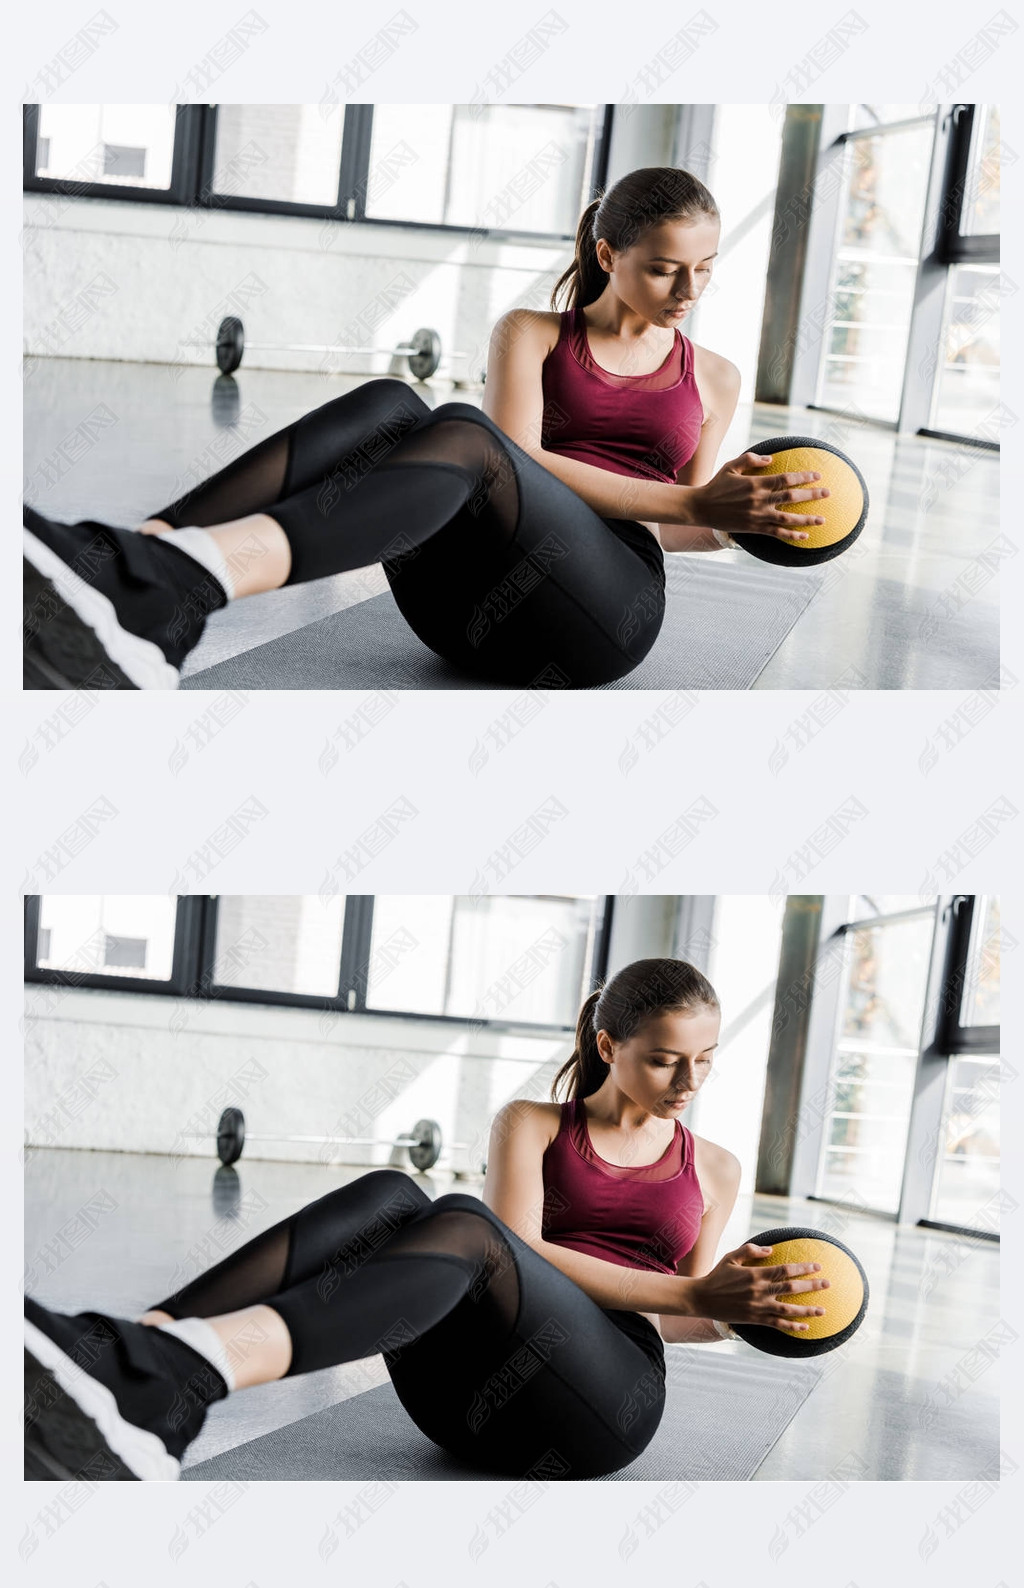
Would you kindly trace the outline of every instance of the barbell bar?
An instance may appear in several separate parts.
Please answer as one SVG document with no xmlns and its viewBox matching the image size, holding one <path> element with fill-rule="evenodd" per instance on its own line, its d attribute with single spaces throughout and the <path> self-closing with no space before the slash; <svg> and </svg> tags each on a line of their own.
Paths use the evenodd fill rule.
<svg viewBox="0 0 1024 1588">
<path fill-rule="evenodd" d="M 351 1138 L 335 1136 L 279 1134 L 247 1134 L 242 1109 L 230 1105 L 223 1110 L 218 1123 L 216 1135 L 217 1153 L 221 1163 L 227 1167 L 240 1159 L 246 1141 L 342 1145 L 382 1145 L 407 1148 L 411 1164 L 420 1171 L 431 1168 L 438 1161 L 443 1145 L 441 1128 L 437 1121 L 428 1118 L 420 1119 L 409 1133 L 393 1138 Z M 207 1139 L 205 1133 L 190 1132 L 189 1135 Z"/>
<path fill-rule="evenodd" d="M 406 356 L 411 374 L 417 379 L 426 380 L 436 372 L 442 357 L 442 346 L 439 332 L 429 327 L 418 328 L 408 341 L 392 348 L 374 348 L 317 344 L 246 343 L 243 321 L 236 316 L 226 316 L 220 323 L 215 344 L 217 366 L 223 374 L 231 374 L 240 366 L 246 346 L 251 350 L 268 351 L 288 351 L 312 353 L 386 353 L 390 356 Z M 454 353 L 453 358 L 465 357 L 463 353 Z"/>
</svg>

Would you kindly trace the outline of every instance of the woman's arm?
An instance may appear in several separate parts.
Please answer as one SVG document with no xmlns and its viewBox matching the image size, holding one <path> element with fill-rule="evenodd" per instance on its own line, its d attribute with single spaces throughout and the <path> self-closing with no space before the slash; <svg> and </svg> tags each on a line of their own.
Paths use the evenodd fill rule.
<svg viewBox="0 0 1024 1588">
<path fill-rule="evenodd" d="M 693 487 L 705 485 L 714 475 L 719 450 L 731 424 L 736 410 L 741 381 L 740 370 L 729 361 L 716 355 L 703 354 L 709 363 L 704 395 L 707 400 L 700 438 L 694 454 L 676 475 L 678 485 Z M 722 544 L 709 529 L 693 527 L 677 523 L 660 523 L 655 526 L 664 551 L 717 551 Z"/>
<path fill-rule="evenodd" d="M 700 1182 L 706 1204 L 698 1237 L 690 1251 L 677 1266 L 677 1274 L 692 1278 L 707 1274 L 716 1265 L 718 1244 L 735 1205 L 741 1174 L 739 1161 L 732 1153 L 709 1142 L 700 1141 Z M 668 1343 L 714 1343 L 722 1338 L 710 1320 L 672 1314 L 660 1316 L 662 1337 Z"/>
<path fill-rule="evenodd" d="M 603 517 L 633 519 L 654 524 L 684 515 L 685 494 L 677 483 L 639 480 L 542 449 L 541 440 L 544 404 L 541 366 L 550 347 L 551 325 L 536 311 L 516 309 L 501 316 L 491 332 L 482 410 L 528 454 L 572 488 L 578 496 Z M 713 539 L 707 531 L 692 531 L 697 534 Z"/>
<path fill-rule="evenodd" d="M 529 1245 L 565 1273 L 602 1308 L 662 1313 L 684 1306 L 688 1287 L 675 1276 L 621 1266 L 544 1240 L 541 1235 L 544 1197 L 542 1158 L 551 1136 L 551 1117 L 542 1106 L 527 1100 L 516 1100 L 501 1108 L 492 1123 L 482 1200 Z"/>
</svg>

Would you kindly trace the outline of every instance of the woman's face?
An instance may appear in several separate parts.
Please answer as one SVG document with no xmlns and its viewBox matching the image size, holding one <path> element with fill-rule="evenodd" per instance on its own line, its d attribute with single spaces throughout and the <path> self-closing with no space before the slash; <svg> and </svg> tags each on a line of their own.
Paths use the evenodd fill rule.
<svg viewBox="0 0 1024 1588">
<path fill-rule="evenodd" d="M 615 252 L 603 238 L 597 242 L 597 256 L 617 296 L 635 312 L 654 324 L 665 326 L 683 325 L 710 280 L 720 234 L 720 220 L 702 217 L 692 222 L 664 221 L 649 228 L 638 241 L 625 251 Z"/>
<path fill-rule="evenodd" d="M 598 1034 L 598 1047 L 603 1058 L 610 1062 L 610 1073 L 616 1085 L 640 1107 L 656 1117 L 673 1118 L 682 1116 L 709 1075 L 721 1025 L 720 1009 L 700 1006 L 685 1012 L 665 1012 L 648 1018 L 626 1042 L 615 1042 L 603 1031 Z"/>
</svg>

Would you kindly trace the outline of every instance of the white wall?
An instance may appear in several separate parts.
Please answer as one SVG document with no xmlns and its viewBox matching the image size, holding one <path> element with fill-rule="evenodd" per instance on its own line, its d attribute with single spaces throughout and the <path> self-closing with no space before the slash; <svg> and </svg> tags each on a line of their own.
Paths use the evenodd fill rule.
<svg viewBox="0 0 1024 1588">
<path fill-rule="evenodd" d="M 721 240 L 714 273 L 687 332 L 693 340 L 736 363 L 741 373 L 740 406 L 753 401 L 780 156 L 783 120 L 768 105 L 728 104 L 715 106 L 712 161 L 705 181 L 718 203 L 722 222 Z M 732 435 L 723 443 L 722 463 L 731 455 Z"/>
<path fill-rule="evenodd" d="M 514 1095 L 548 1099 L 551 1079 L 572 1048 L 566 1037 L 478 1030 L 428 1020 L 416 1021 L 236 1003 L 188 1001 L 152 995 L 32 984 L 25 988 L 25 1132 L 27 1145 L 212 1156 L 216 1120 L 227 1103 L 241 1105 L 252 1132 L 383 1137 L 402 1135 L 422 1116 L 438 1119 L 446 1142 L 467 1144 L 444 1152 L 438 1167 L 477 1171 L 486 1155 L 490 1121 L 499 1107 Z M 254 1145 L 246 1156 L 321 1162 L 315 1145 Z M 407 1156 L 382 1147 L 346 1149 L 341 1161 L 357 1165 L 408 1164 Z M 208 1141 L 186 1141 L 181 1133 L 192 1128 L 209 1132 Z"/>
<path fill-rule="evenodd" d="M 423 324 L 437 328 L 446 352 L 463 351 L 468 357 L 442 366 L 441 374 L 476 377 L 485 364 L 489 332 L 496 318 L 513 305 L 547 308 L 551 287 L 571 257 L 568 243 L 491 241 L 469 234 L 368 224 L 327 223 L 303 217 L 192 210 L 154 204 L 31 194 L 25 196 L 24 348 L 28 355 L 214 365 L 213 353 L 186 344 L 213 338 L 224 315 L 238 314 L 250 342 L 344 344 L 365 347 L 398 345 Z M 321 369 L 320 353 L 258 353 L 253 347 L 244 354 L 246 367 Z M 384 374 L 408 367 L 358 353 L 327 367 L 353 373 Z"/>
<path fill-rule="evenodd" d="M 776 902 L 766 896 L 719 895 L 716 902 L 708 976 L 718 994 L 722 1009 L 722 1034 L 711 1072 L 686 1121 L 696 1132 L 735 1153 L 742 1165 L 740 1195 L 753 1191 L 778 969 L 784 900 Z"/>
</svg>

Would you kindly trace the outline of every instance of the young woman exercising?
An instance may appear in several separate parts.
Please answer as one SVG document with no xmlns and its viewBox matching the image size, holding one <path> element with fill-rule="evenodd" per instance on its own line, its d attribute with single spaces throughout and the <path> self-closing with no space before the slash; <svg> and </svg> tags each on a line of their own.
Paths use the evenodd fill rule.
<svg viewBox="0 0 1024 1588">
<path fill-rule="evenodd" d="M 731 362 L 692 343 L 679 328 L 710 281 L 720 233 L 720 217 L 710 190 L 684 169 L 654 167 L 634 170 L 586 208 L 579 222 L 575 257 L 551 293 L 552 312 L 513 309 L 499 318 L 491 335 L 483 411 L 454 400 L 432 410 L 400 379 L 372 380 L 334 399 L 268 438 L 142 525 L 144 536 L 91 521 L 63 526 L 26 511 L 26 687 L 172 687 L 209 614 L 230 600 L 381 561 L 398 606 L 415 633 L 436 653 L 476 676 L 507 685 L 595 686 L 627 675 L 649 652 L 662 624 L 665 602 L 664 551 L 716 550 L 734 530 L 799 541 L 820 518 L 782 508 L 829 495 L 814 471 L 763 476 L 768 457 L 748 452 L 713 470 L 738 399 L 739 373 Z M 569 307 L 553 312 L 564 289 Z"/>
<path fill-rule="evenodd" d="M 26 1298 L 26 1476 L 67 1479 L 83 1471 L 113 1478 L 174 1477 L 211 1404 L 237 1389 L 381 1353 L 400 1401 L 422 1432 L 457 1458 L 487 1473 L 582 1479 L 614 1473 L 643 1452 L 659 1425 L 665 1400 L 664 1341 L 717 1342 L 736 1321 L 798 1331 L 824 1308 L 781 1298 L 826 1287 L 815 1263 L 749 1266 L 766 1249 L 747 1243 L 716 1262 L 717 1245 L 736 1199 L 740 1165 L 730 1152 L 691 1133 L 679 1119 L 710 1073 L 721 1018 L 716 993 L 695 967 L 674 959 L 648 959 L 627 966 L 587 999 L 580 1013 L 575 1051 L 554 1078 L 552 1097 L 566 1081 L 570 1095 L 562 1104 L 521 1101 L 505 1104 L 493 1121 L 483 1198 L 455 1192 L 432 1200 L 403 1171 L 374 1170 L 320 1198 L 257 1237 L 131 1323 L 97 1312 L 59 1315 Z"/>
</svg>

